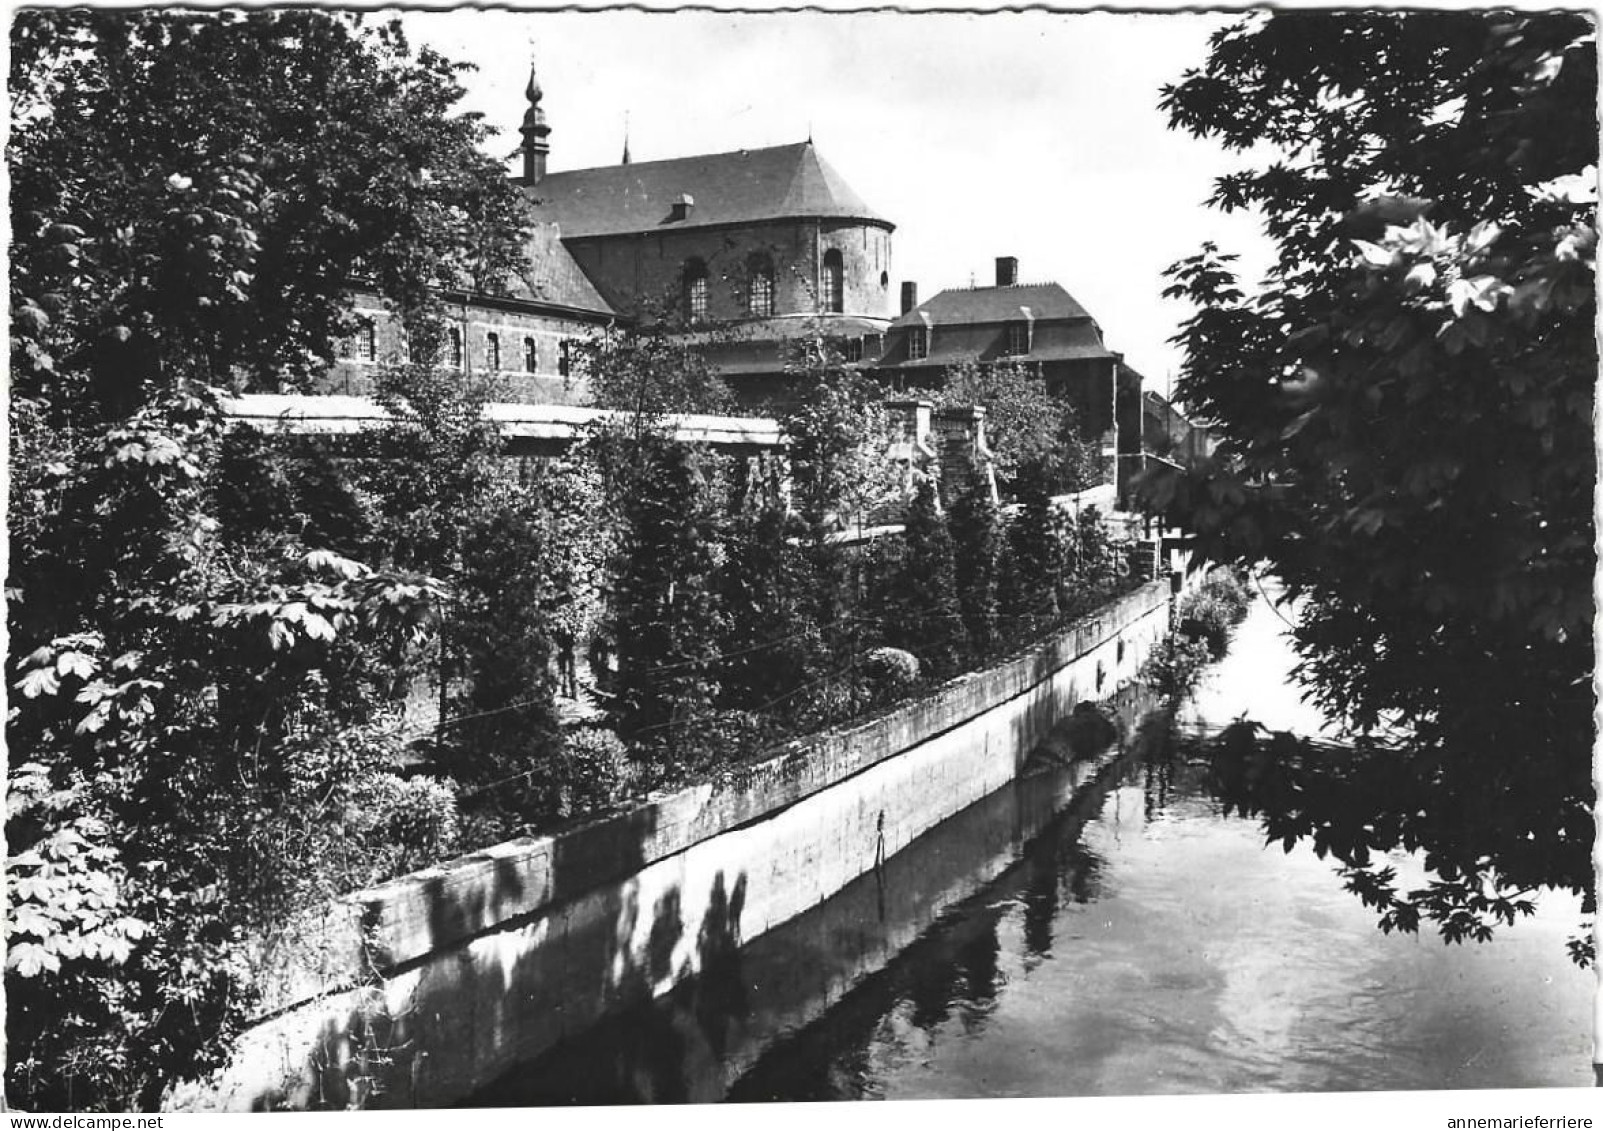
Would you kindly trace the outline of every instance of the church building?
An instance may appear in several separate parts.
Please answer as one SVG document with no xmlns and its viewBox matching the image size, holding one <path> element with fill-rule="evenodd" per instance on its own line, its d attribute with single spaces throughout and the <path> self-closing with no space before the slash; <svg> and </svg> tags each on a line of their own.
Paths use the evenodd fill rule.
<svg viewBox="0 0 1603 1131">
<path fill-rule="evenodd" d="M 1101 442 L 1110 466 L 1139 442 L 1140 377 L 1105 345 L 1100 328 L 1086 309 L 1056 283 L 1020 284 L 1016 258 L 998 258 L 996 286 L 945 290 L 919 305 L 914 284 L 903 282 L 901 310 L 892 310 L 892 235 L 896 226 L 869 207 L 811 142 L 644 162 L 631 162 L 626 140 L 620 164 L 586 169 L 550 171 L 551 134 L 538 77 L 530 68 L 516 181 L 532 205 L 535 222 L 522 271 L 505 293 L 446 295 L 456 316 L 448 331 L 446 364 L 468 373 L 499 375 L 515 398 L 538 403 L 583 403 L 586 394 L 569 365 L 569 344 L 611 327 L 662 326 L 694 344 L 742 402 L 758 412 L 784 395 L 786 342 L 819 334 L 833 341 L 845 359 L 907 394 L 938 387 L 948 366 L 961 362 L 1021 362 L 1077 407 L 1088 436 Z M 374 365 L 405 359 L 405 343 L 375 296 L 356 292 L 360 329 L 328 381 L 330 392 L 367 393 Z"/>
</svg>

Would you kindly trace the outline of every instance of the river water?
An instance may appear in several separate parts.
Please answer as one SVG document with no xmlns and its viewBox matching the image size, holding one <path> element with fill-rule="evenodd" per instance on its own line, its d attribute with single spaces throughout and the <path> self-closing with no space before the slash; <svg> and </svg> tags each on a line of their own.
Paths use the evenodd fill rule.
<svg viewBox="0 0 1603 1131">
<path fill-rule="evenodd" d="M 1388 936 L 1311 849 L 1266 847 L 1256 822 L 1226 816 L 1207 790 L 1205 766 L 1177 759 L 1149 760 L 1127 749 L 1078 767 L 1046 767 L 959 814 L 812 912 L 751 942 L 724 965 L 507 1074 L 469 1102 L 480 1105 L 1117 1095 L 1582 1086 L 1592 1084 L 1590 1024 L 1594 977 L 1570 964 L 1563 943 L 1580 922 L 1576 899 L 1542 897 L 1536 914 L 1480 944 L 1447 946 L 1436 935 Z M 1274 608 L 1261 598 L 1179 721 L 1183 729 L 1207 732 L 1246 713 L 1274 728 L 1310 734 L 1329 729 L 1287 681 L 1292 658 Z M 1139 745 L 1138 700 L 1125 702 L 1125 746 Z M 1414 862 L 1397 857 L 1406 879 Z"/>
</svg>

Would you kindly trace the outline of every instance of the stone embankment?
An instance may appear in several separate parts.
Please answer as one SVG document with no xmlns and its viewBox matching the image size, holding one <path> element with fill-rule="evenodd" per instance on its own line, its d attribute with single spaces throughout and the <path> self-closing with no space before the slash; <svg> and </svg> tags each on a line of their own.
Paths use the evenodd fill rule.
<svg viewBox="0 0 1603 1131">
<path fill-rule="evenodd" d="M 451 1103 L 621 1006 L 666 991 L 707 962 L 814 907 L 936 825 L 1008 783 L 1053 722 L 1085 700 L 1103 699 L 1133 678 L 1151 648 L 1168 630 L 1169 581 L 1145 584 L 1008 661 L 949 681 L 927 696 L 867 721 L 795 742 L 776 753 L 547 836 L 513 840 L 363 892 L 290 930 L 262 963 L 267 999 L 263 1020 L 241 1039 L 231 1064 L 201 1093 L 172 1096 L 174 1106 L 231 1110 L 342 1106 L 432 1107 Z"/>
</svg>

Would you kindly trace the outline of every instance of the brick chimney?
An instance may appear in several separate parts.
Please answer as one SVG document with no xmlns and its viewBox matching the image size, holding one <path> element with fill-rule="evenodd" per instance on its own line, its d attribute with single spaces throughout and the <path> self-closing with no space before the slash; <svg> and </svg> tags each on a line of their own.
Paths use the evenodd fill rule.
<svg viewBox="0 0 1603 1131">
<path fill-rule="evenodd" d="M 1016 285 L 1018 281 L 1018 260 L 1015 256 L 997 257 L 995 261 L 996 281 L 996 286 L 1003 287 Z"/>
<path fill-rule="evenodd" d="M 918 306 L 918 287 L 915 281 L 904 281 L 901 286 L 901 314 L 906 314 Z"/>
</svg>

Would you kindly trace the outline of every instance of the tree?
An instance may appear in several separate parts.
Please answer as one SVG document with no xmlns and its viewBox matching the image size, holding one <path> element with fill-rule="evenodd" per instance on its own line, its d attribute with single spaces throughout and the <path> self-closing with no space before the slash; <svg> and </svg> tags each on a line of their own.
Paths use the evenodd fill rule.
<svg viewBox="0 0 1603 1131">
<path fill-rule="evenodd" d="M 919 658 L 921 670 L 934 680 L 957 674 L 966 659 L 969 643 L 958 597 L 953 541 L 939 507 L 934 482 L 926 478 L 920 482 L 907 512 L 902 555 L 892 583 L 892 594 L 882 632 L 888 644 L 910 652 Z"/>
<path fill-rule="evenodd" d="M 1017 361 L 983 364 L 967 361 L 948 370 L 936 400 L 941 407 L 982 407 L 986 410 L 985 430 L 998 478 L 1010 494 L 1023 468 L 1033 464 L 1044 473 L 1049 490 L 1056 493 L 1078 490 L 1094 480 L 1098 464 L 1096 448 L 1081 433 L 1077 417 L 1069 401 L 1050 395 L 1042 378 Z"/>
<path fill-rule="evenodd" d="M 831 656 L 825 642 L 816 603 L 819 588 L 807 547 L 794 537 L 793 523 L 781 508 L 769 505 L 730 520 L 725 559 L 718 570 L 719 598 L 725 626 L 719 675 L 722 700 L 733 709 L 760 712 L 804 726 L 829 719 L 832 706 Z"/>
<path fill-rule="evenodd" d="M 683 766 L 701 755 L 700 729 L 708 720 L 717 697 L 717 648 L 722 632 L 714 578 L 720 543 L 715 495 L 708 482 L 708 457 L 681 442 L 646 436 L 634 444 L 630 491 L 616 498 L 622 517 L 619 557 L 615 567 L 611 625 L 617 646 L 618 675 L 614 711 L 617 732 L 645 760 Z"/>
<path fill-rule="evenodd" d="M 1247 565 L 1265 558 L 1287 585 L 1303 679 L 1323 706 L 1362 734 L 1391 728 L 1407 736 L 1400 747 L 1340 768 L 1342 777 L 1411 782 L 1410 788 L 1316 788 L 1237 795 L 1281 834 L 1310 837 L 1347 867 L 1350 886 L 1382 912 L 1382 926 L 1410 929 L 1425 916 L 1449 938 L 1480 937 L 1529 906 L 1526 893 L 1549 884 L 1582 892 L 1587 914 L 1595 903 L 1591 850 L 1593 456 L 1595 205 L 1572 186 L 1596 178 L 1596 50 L 1591 21 L 1571 14 L 1294 12 L 1251 17 L 1215 35 L 1209 60 L 1163 94 L 1172 124 L 1242 151 L 1265 145 L 1283 157 L 1219 179 L 1214 206 L 1259 209 L 1280 253 L 1272 273 L 1251 298 L 1237 284 L 1231 258 L 1211 246 L 1172 268 L 1170 293 L 1198 307 L 1177 338 L 1187 351 L 1178 395 L 1221 435 L 1220 458 L 1186 475 L 1160 471 L 1145 482 L 1147 500 L 1193 530 L 1208 557 Z M 1401 893 L 1371 855 L 1392 848 L 1422 849 L 1433 878 L 1427 889 Z"/>
<path fill-rule="evenodd" d="M 326 363 L 345 324 L 349 279 L 364 275 L 408 318 L 426 319 L 429 287 L 488 281 L 519 245 L 520 202 L 494 162 L 475 153 L 480 127 L 448 112 L 459 90 L 450 64 L 426 52 L 413 61 L 394 27 L 370 33 L 350 18 L 305 10 L 208 16 L 190 13 L 41 10 L 18 15 L 12 38 L 12 372 L 9 617 L 13 698 L 6 728 L 17 788 L 7 801 L 7 1097 L 24 1109 L 152 1108 L 173 1081 L 214 1067 L 249 1014 L 259 953 L 289 914 L 449 847 L 456 814 L 449 787 L 390 773 L 401 746 L 390 693 L 436 631 L 444 590 L 428 575 L 336 551 L 373 548 L 382 513 L 325 452 L 300 469 L 224 437 L 215 384 L 295 388 Z M 263 465 L 275 476 L 264 485 L 246 478 Z"/>
<path fill-rule="evenodd" d="M 1059 587 L 1064 574 L 1064 548 L 1060 533 L 1060 523 L 1047 484 L 1046 474 L 1039 464 L 1032 462 L 1021 468 L 1017 489 L 1019 507 L 1006 526 L 1008 549 L 1006 567 L 999 581 L 999 595 L 1002 614 L 1011 631 L 1028 633 L 1040 625 L 1054 621 L 1059 613 Z"/>
<path fill-rule="evenodd" d="M 416 352 L 426 353 L 438 291 L 450 287 L 494 288 L 518 262 L 527 212 L 519 191 L 478 147 L 486 132 L 475 118 L 452 114 L 462 68 L 425 49 L 414 59 L 396 23 L 368 31 L 357 18 L 305 9 L 206 14 L 161 11 L 23 11 L 13 23 L 11 72 L 12 344 L 14 396 L 30 397 L 48 387 L 55 413 L 118 415 L 179 376 L 264 389 L 303 388 L 328 366 L 349 323 L 349 285 L 359 277 L 393 304 L 415 333 Z"/>
<path fill-rule="evenodd" d="M 988 655 L 998 644 L 998 567 L 1004 544 L 1000 510 L 992 498 L 989 480 L 977 465 L 970 463 L 950 507 L 949 525 L 954 546 L 955 581 L 964 624 L 969 640 L 978 656 Z"/>
</svg>

